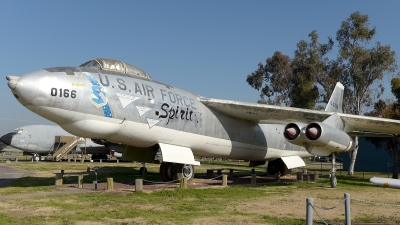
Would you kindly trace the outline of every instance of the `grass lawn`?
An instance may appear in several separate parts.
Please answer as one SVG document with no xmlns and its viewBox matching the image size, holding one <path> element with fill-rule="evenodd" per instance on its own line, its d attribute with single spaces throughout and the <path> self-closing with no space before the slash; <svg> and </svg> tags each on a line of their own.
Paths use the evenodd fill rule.
<svg viewBox="0 0 400 225">
<path fill-rule="evenodd" d="M 316 205 L 323 207 L 332 207 L 342 202 L 344 193 L 348 193 L 352 196 L 351 205 L 351 213 L 352 221 L 358 222 L 393 223 L 400 223 L 400 199 L 400 189 L 385 189 L 374 185 L 369 182 L 369 178 L 374 176 L 387 177 L 387 174 L 375 173 L 363 173 L 357 172 L 354 177 L 348 177 L 346 171 L 338 172 L 338 187 L 334 189 L 330 188 L 328 177 L 329 163 L 308 163 L 306 167 L 310 172 L 317 171 L 323 175 L 315 182 L 299 182 L 262 184 L 256 187 L 234 186 L 199 189 L 190 188 L 154 191 L 149 193 L 126 190 L 106 191 L 96 191 L 89 193 L 66 195 L 51 195 L 29 198 L 14 199 L 0 202 L 0 224 L 93 224 L 97 225 L 106 224 L 289 224 L 305 224 L 306 206 L 306 198 L 312 197 Z M 116 181 L 130 179 L 137 175 L 141 164 L 137 163 L 121 163 L 109 162 L 105 163 L 91 162 L 31 162 L 20 159 L 18 163 L 12 163 L 7 165 L 24 170 L 37 171 L 35 176 L 18 179 L 11 187 L 0 188 L 0 196 L 44 192 L 51 192 L 62 189 L 54 186 L 54 174 L 63 170 L 67 172 L 74 172 L 86 171 L 87 167 L 99 166 L 101 170 Z M 250 174 L 251 168 L 247 166 L 249 162 L 217 161 L 206 161 L 201 161 L 201 166 L 196 168 L 196 176 L 205 176 L 207 168 L 234 168 L 237 173 Z M 344 224 L 344 208 L 343 204 L 332 210 L 328 211 L 318 210 L 318 214 L 330 224 Z M 158 173 L 159 165 L 148 164 L 148 180 L 160 180 Z M 257 174 L 265 174 L 266 166 L 259 166 L 254 168 Z M 314 214 L 314 224 L 323 224 L 315 212 Z M 392 205 L 379 205 L 373 203 L 383 203 Z M 296 170 L 291 173 L 295 176 Z"/>
</svg>

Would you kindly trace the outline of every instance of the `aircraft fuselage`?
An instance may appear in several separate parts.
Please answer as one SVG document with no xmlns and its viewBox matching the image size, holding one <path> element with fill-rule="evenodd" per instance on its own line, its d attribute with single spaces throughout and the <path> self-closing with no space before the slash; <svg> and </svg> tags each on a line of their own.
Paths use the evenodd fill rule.
<svg viewBox="0 0 400 225">
<path fill-rule="evenodd" d="M 296 155 L 303 157 L 311 155 L 302 147 L 291 144 L 283 138 L 284 125 L 278 124 L 258 124 L 254 122 L 231 117 L 203 105 L 198 99 L 202 96 L 149 79 L 127 75 L 122 73 L 82 67 L 58 67 L 33 72 L 22 75 L 18 80 L 18 84 L 14 89 L 9 85 L 18 101 L 32 111 L 58 124 L 69 133 L 82 137 L 106 139 L 118 143 L 139 147 L 148 147 L 160 143 L 170 144 L 182 146 L 192 149 L 194 155 L 200 156 L 250 160 L 265 160 L 277 158 L 284 156 Z"/>
</svg>

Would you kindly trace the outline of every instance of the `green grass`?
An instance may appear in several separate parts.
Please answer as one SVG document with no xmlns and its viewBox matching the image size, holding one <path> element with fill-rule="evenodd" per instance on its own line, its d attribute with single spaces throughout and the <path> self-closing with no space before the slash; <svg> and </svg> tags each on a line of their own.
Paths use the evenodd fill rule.
<svg viewBox="0 0 400 225">
<path fill-rule="evenodd" d="M 208 224 L 214 222 L 218 224 L 275 224 L 279 225 L 292 224 L 305 224 L 305 203 L 302 216 L 292 212 L 286 212 L 282 215 L 276 215 L 262 209 L 247 210 L 245 206 L 251 207 L 260 203 L 277 201 L 289 205 L 293 204 L 292 197 L 305 192 L 311 195 L 319 201 L 326 200 L 336 204 L 345 193 L 375 193 L 384 190 L 368 182 L 370 176 L 383 176 L 379 173 L 357 174 L 353 177 L 346 176 L 344 170 L 342 176 L 338 176 L 339 187 L 335 189 L 329 189 L 328 166 L 324 165 L 323 174 L 316 182 L 305 182 L 269 183 L 260 185 L 255 188 L 239 186 L 230 186 L 226 188 L 188 189 L 178 189 L 154 191 L 150 193 L 127 191 L 112 192 L 108 191 L 97 191 L 93 193 L 39 197 L 24 199 L 17 199 L 5 201 L 0 204 L 0 224 L 102 224 Z M 101 168 L 97 179 L 103 179 L 108 176 L 113 178 L 115 182 L 133 181 L 137 176 L 141 164 L 137 163 L 74 163 L 62 162 L 58 163 L 50 162 L 21 162 L 8 164 L 13 167 L 25 170 L 38 171 L 37 175 L 16 180 L 11 187 L 0 188 L 0 195 L 21 194 L 40 192 L 50 192 L 62 189 L 54 186 L 54 173 L 58 173 L 62 169 L 66 172 L 79 172 L 86 171 L 88 165 L 92 168 L 97 165 Z M 204 161 L 200 167 L 196 167 L 196 176 L 205 177 L 207 168 L 232 168 L 243 174 L 250 174 L 251 168 L 247 167 L 248 162 L 212 161 Z M 377 216 L 368 214 L 353 218 L 360 222 L 395 222 L 400 223 L 399 216 Z M 158 174 L 159 165 L 148 164 L 148 179 L 156 181 L 161 179 Z M 64 179 L 64 183 L 77 183 L 76 175 Z M 257 174 L 265 174 L 265 166 L 259 166 L 255 168 Z M 84 182 L 90 182 L 95 178 L 92 174 L 84 177 Z M 377 207 L 362 203 L 355 206 L 354 210 L 360 207 Z M 331 222 L 343 223 L 344 217 L 334 218 Z M 315 165 L 307 165 L 309 172 L 316 170 Z M 384 189 L 395 194 L 399 190 Z M 316 214 L 314 218 L 319 224 Z"/>
</svg>

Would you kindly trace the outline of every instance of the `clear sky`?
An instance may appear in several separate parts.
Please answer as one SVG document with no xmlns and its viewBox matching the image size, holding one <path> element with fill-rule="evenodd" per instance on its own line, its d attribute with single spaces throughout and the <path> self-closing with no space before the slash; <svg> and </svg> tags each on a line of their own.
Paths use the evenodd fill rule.
<svg viewBox="0 0 400 225">
<path fill-rule="evenodd" d="M 117 1 L 93 0 L 73 0 L 63 1 L 41 0 L 3 0 L 0 9 L 0 64 L 1 84 L 0 136 L 24 125 L 51 123 L 26 109 L 15 100 L 7 86 L 6 75 L 18 75 L 35 70 L 58 66 L 77 66 L 91 59 L 100 57 L 121 60 L 133 65 L 145 71 L 156 80 L 174 86 L 208 97 L 251 102 L 256 102 L 259 98 L 259 92 L 251 88 L 246 81 L 247 75 L 256 70 L 258 62 L 263 62 L 277 50 L 291 57 L 299 40 L 309 40 L 308 34 L 315 29 L 319 35 L 321 43 L 326 43 L 327 37 L 335 38 L 342 21 L 347 19 L 352 12 L 359 11 L 370 16 L 370 27 L 376 26 L 377 32 L 373 42 L 378 41 L 400 54 L 399 32 L 400 16 L 400 2 L 396 1 L 242 1 L 235 0 L 173 1 L 144 1 L 122 0 Z"/>
</svg>

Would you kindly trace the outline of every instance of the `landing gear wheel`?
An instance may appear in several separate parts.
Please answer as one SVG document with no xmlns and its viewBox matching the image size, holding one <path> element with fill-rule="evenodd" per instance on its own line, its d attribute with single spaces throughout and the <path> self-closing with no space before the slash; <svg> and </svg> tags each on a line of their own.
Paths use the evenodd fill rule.
<svg viewBox="0 0 400 225">
<path fill-rule="evenodd" d="M 273 175 L 278 172 L 277 163 L 277 161 L 275 160 L 271 161 L 268 162 L 267 172 L 269 175 Z"/>
<path fill-rule="evenodd" d="M 145 167 L 141 167 L 139 171 L 139 174 L 142 175 L 146 172 L 147 174 L 147 168 Z"/>
<path fill-rule="evenodd" d="M 175 170 L 174 177 L 176 180 L 180 180 L 185 177 L 186 178 L 187 178 L 189 182 L 192 178 L 193 179 L 195 174 L 194 167 L 193 165 L 185 164 L 175 164 Z"/>
<path fill-rule="evenodd" d="M 37 154 L 34 154 L 32 157 L 32 161 L 36 161 L 37 162 L 41 160 L 41 156 Z"/>
<path fill-rule="evenodd" d="M 330 176 L 330 183 L 332 188 L 335 188 L 337 185 L 337 179 L 335 175 L 331 175 L 333 176 Z"/>
<path fill-rule="evenodd" d="M 289 174 L 291 173 L 291 169 L 290 168 L 289 170 L 281 158 L 271 161 L 268 162 L 267 172 L 269 175 L 273 175 L 280 172 L 281 176 L 286 176 L 284 175 Z"/>
<path fill-rule="evenodd" d="M 166 182 L 168 181 L 172 181 L 174 177 L 173 176 L 174 167 L 174 163 L 164 162 L 162 162 L 160 168 L 160 172 L 159 172 L 161 176 L 162 180 L 162 181 Z"/>
<path fill-rule="evenodd" d="M 285 168 L 285 171 L 284 175 L 286 175 L 291 174 L 292 170 L 287 168 L 286 164 L 284 170 Z"/>
</svg>

